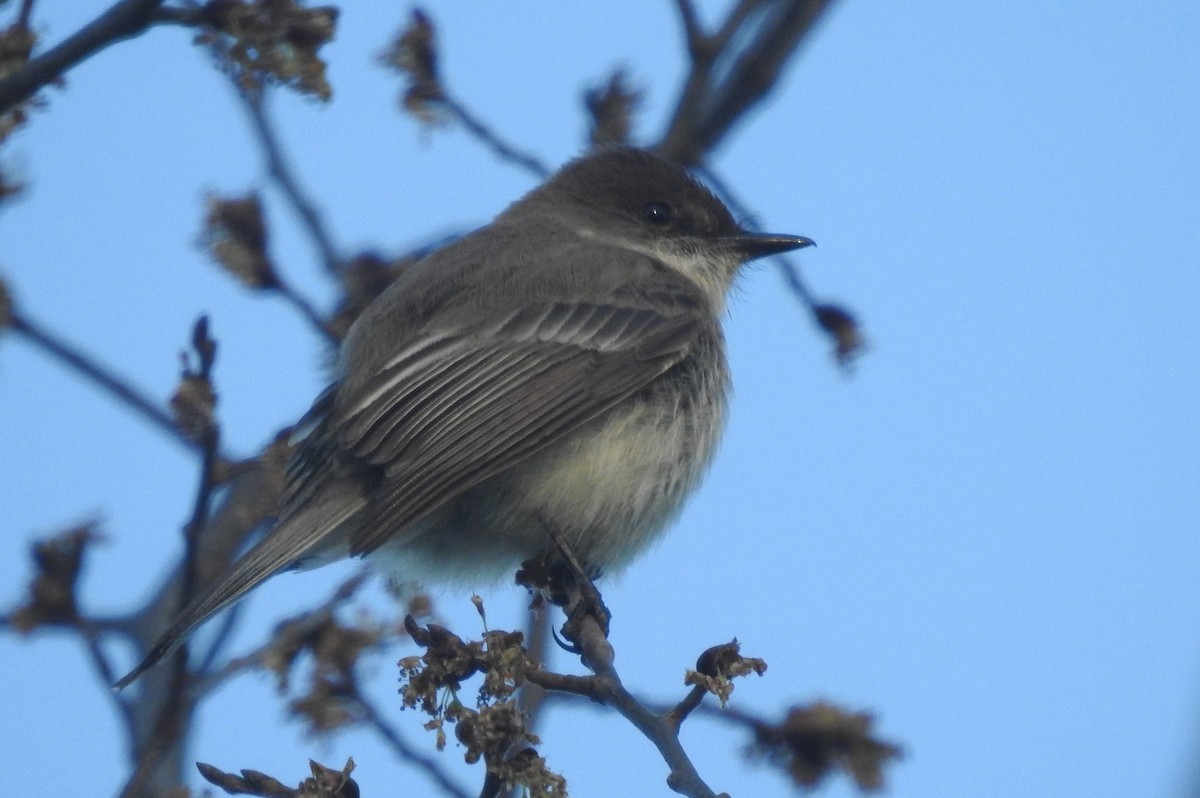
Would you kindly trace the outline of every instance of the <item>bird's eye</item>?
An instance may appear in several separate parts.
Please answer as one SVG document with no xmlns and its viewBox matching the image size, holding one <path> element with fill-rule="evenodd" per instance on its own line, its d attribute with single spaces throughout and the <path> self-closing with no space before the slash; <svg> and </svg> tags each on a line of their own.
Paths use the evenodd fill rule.
<svg viewBox="0 0 1200 798">
<path fill-rule="evenodd" d="M 651 224 L 661 226 L 668 224 L 672 221 L 673 215 L 671 207 L 666 203 L 658 201 L 654 201 L 647 204 L 643 209 L 642 213 L 645 220 Z"/>
</svg>

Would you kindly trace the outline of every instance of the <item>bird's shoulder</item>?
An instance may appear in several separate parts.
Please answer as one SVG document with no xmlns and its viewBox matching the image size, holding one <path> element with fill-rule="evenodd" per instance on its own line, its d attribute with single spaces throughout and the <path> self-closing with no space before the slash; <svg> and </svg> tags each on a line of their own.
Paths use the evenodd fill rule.
<svg viewBox="0 0 1200 798">
<path fill-rule="evenodd" d="M 646 323 L 679 322 L 708 315 L 703 291 L 681 274 L 647 254 L 598 242 L 556 229 L 520 231 L 493 224 L 427 256 L 411 268 L 362 314 L 343 349 L 344 367 L 351 373 L 370 374 L 399 351 L 436 338 L 487 336 L 513 337 L 544 336 L 559 318 L 582 313 L 627 318 L 635 315 Z"/>
</svg>

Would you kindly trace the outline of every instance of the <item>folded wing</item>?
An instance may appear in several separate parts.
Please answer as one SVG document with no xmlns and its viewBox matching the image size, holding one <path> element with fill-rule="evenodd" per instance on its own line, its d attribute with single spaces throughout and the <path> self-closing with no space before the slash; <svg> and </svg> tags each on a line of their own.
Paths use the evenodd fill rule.
<svg viewBox="0 0 1200 798">
<path fill-rule="evenodd" d="M 351 393 L 336 388 L 320 400 L 311 415 L 316 423 L 293 462 L 285 508 L 276 527 L 185 608 L 140 665 L 115 686 L 124 687 L 171 650 L 190 630 L 270 576 L 320 550 L 351 520 L 350 555 L 369 554 L 415 521 L 488 478 L 502 472 L 631 396 L 686 358 L 706 323 L 697 298 L 682 287 L 677 294 L 661 287 L 653 303 L 619 300 L 591 303 L 534 302 L 502 318 L 449 328 L 433 325 L 399 345 L 398 351 Z"/>
</svg>

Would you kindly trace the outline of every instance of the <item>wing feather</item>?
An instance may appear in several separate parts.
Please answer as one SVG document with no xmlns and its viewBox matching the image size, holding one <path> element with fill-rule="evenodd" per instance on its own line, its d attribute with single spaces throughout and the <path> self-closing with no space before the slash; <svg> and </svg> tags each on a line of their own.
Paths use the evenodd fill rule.
<svg viewBox="0 0 1200 798">
<path fill-rule="evenodd" d="M 325 393 L 301 423 L 307 434 L 289 468 L 284 510 L 276 527 L 184 610 L 137 668 L 116 684 L 122 688 L 175 647 L 191 629 L 275 573 L 323 550 L 348 527 L 350 554 L 363 555 L 373 551 L 415 521 L 492 476 L 516 464 L 621 402 L 686 358 L 709 320 L 690 286 L 675 282 L 655 286 L 653 299 L 613 296 L 609 302 L 575 303 L 536 301 L 491 323 L 467 320 L 457 327 L 419 328 L 354 391 L 342 384 Z"/>
<path fill-rule="evenodd" d="M 348 453 L 387 469 L 381 492 L 374 496 L 351 543 L 351 554 L 370 553 L 414 521 L 486 479 L 506 469 L 627 398 L 686 357 L 700 330 L 701 316 L 687 313 L 668 317 L 643 308 L 594 304 L 571 307 L 560 305 L 524 309 L 482 336 L 464 335 L 440 353 L 457 365 L 389 394 L 372 385 L 370 404 L 356 403 L 348 424 L 338 427 L 339 441 Z"/>
</svg>

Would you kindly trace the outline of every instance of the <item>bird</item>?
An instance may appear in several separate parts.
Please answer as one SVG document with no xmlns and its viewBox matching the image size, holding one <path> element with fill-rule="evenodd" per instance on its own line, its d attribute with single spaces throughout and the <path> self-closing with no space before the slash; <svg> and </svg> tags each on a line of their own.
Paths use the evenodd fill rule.
<svg viewBox="0 0 1200 798">
<path fill-rule="evenodd" d="M 727 417 L 731 382 L 722 327 L 727 297 L 743 263 L 814 244 L 804 236 L 755 233 L 739 224 L 723 202 L 683 167 L 647 149 L 608 147 L 577 157 L 481 228 L 420 259 L 365 308 L 343 340 L 334 381 L 299 424 L 277 520 L 261 539 L 186 605 L 137 666 L 114 686 L 124 688 L 176 647 L 194 628 L 280 571 L 310 568 L 345 557 L 368 557 L 409 580 L 457 582 L 497 578 L 528 559 L 554 551 L 554 533 L 592 573 L 609 573 L 625 566 L 669 527 L 713 460 Z"/>
</svg>

